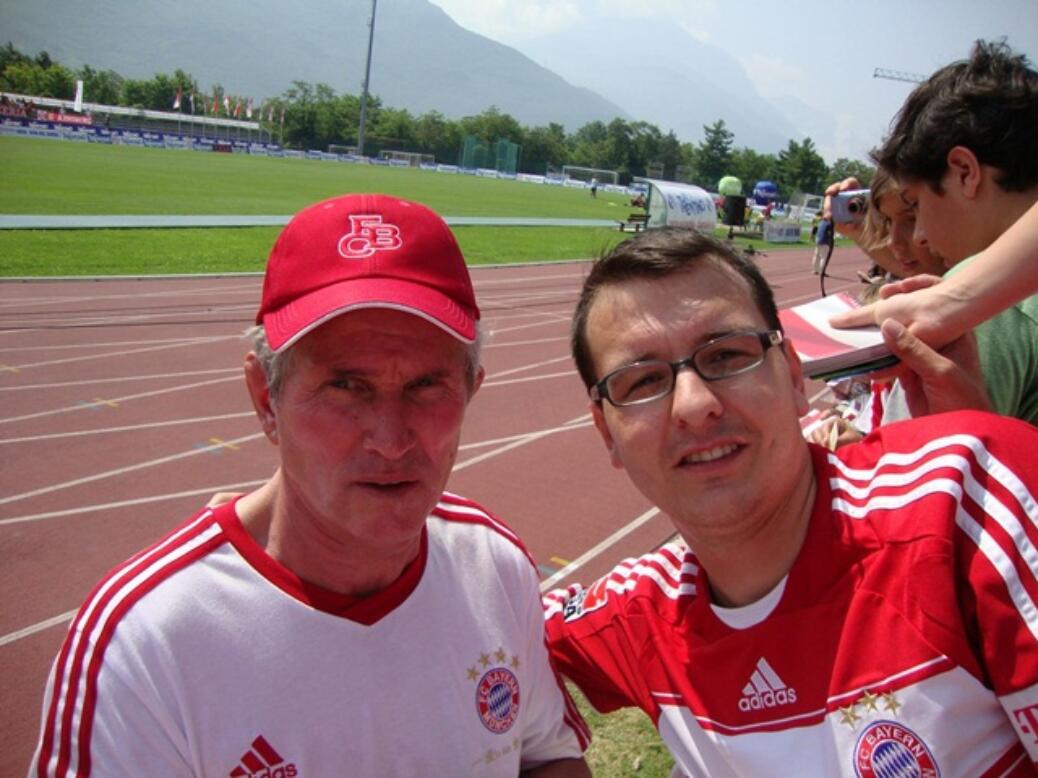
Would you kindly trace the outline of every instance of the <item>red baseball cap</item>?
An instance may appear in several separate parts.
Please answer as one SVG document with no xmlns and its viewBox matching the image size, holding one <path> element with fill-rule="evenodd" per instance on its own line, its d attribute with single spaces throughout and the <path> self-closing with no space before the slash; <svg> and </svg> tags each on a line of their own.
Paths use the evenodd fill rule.
<svg viewBox="0 0 1038 778">
<path fill-rule="evenodd" d="M 401 310 L 424 318 L 465 343 L 473 343 L 480 314 L 468 270 L 454 236 L 442 218 L 424 205 L 385 195 L 353 194 L 333 198 L 310 206 L 296 214 L 277 238 L 267 263 L 261 305 L 255 322 L 264 326 L 269 346 L 277 353 L 329 319 L 352 310 L 375 307 Z"/>
</svg>

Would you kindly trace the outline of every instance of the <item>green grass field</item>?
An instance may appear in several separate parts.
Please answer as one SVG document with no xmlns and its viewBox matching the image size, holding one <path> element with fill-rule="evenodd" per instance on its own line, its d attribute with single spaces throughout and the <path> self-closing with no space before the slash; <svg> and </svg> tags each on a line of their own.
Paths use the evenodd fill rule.
<svg viewBox="0 0 1038 778">
<path fill-rule="evenodd" d="M 448 216 L 499 216 L 610 219 L 623 220 L 630 211 L 625 196 L 603 192 L 594 200 L 583 190 L 408 169 L 397 169 L 301 159 L 270 158 L 4 137 L 0 139 L 0 213 L 77 215 L 98 214 L 259 214 L 288 215 L 313 202 L 345 192 L 381 192 L 419 201 Z M 114 275 L 262 271 L 277 228 L 0 231 L 0 276 Z M 481 264 L 587 258 L 606 250 L 625 237 L 620 231 L 601 228 L 459 227 L 455 231 L 469 264 Z M 739 237 L 736 243 L 770 251 L 785 248 Z"/>
</svg>

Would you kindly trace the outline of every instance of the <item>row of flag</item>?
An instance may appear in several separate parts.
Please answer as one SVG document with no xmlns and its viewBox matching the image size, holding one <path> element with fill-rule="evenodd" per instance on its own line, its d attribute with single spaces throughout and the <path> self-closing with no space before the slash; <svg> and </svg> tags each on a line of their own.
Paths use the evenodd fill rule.
<svg viewBox="0 0 1038 778">
<path fill-rule="evenodd" d="M 224 115 L 235 118 L 241 118 L 243 113 L 246 119 L 252 119 L 258 113 L 257 119 L 262 120 L 266 110 L 266 121 L 274 122 L 276 105 L 268 104 L 265 109 L 261 106 L 257 113 L 254 109 L 253 99 L 249 98 L 243 105 L 241 98 L 236 98 L 232 106 L 231 98 L 226 95 L 220 100 L 218 93 L 214 91 L 211 101 L 205 94 L 197 95 L 203 114 L 210 113 L 218 116 L 222 105 Z M 180 111 L 183 104 L 183 89 L 178 87 L 172 105 L 173 111 Z M 196 94 L 193 90 L 188 96 L 191 114 L 196 114 Z M 279 122 L 283 125 L 285 116 L 285 108 L 280 108 Z"/>
</svg>

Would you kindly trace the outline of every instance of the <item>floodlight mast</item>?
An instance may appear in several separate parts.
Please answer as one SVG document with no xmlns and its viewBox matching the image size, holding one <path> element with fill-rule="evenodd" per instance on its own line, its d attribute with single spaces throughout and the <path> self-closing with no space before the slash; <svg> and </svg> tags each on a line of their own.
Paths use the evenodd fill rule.
<svg viewBox="0 0 1038 778">
<path fill-rule="evenodd" d="M 364 80 L 361 100 L 357 150 L 358 156 L 363 156 L 364 152 L 366 118 L 366 114 L 369 86 L 376 10 L 377 6 L 377 0 L 372 0 L 372 7 L 369 22 L 369 37 Z"/>
<path fill-rule="evenodd" d="M 899 71 L 880 68 L 874 68 L 873 78 L 881 78 L 902 81 L 912 83 L 922 83 L 928 78 L 924 75 Z"/>
</svg>

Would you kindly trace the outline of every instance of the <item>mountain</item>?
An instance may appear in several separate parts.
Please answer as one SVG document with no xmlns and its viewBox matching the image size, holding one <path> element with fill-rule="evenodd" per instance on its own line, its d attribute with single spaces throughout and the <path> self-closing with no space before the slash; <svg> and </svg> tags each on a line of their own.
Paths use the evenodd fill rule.
<svg viewBox="0 0 1038 778">
<path fill-rule="evenodd" d="M 735 135 L 735 147 L 747 146 L 761 152 L 776 152 L 801 135 L 782 111 L 759 94 L 742 66 L 732 55 L 717 47 L 702 42 L 677 27 L 662 22 L 610 19 L 590 20 L 563 31 L 526 41 L 519 47 L 528 56 L 573 83 L 587 87 L 622 106 L 632 116 L 656 125 L 663 131 L 673 130 L 682 141 L 700 142 L 704 126 L 723 118 Z"/>
<path fill-rule="evenodd" d="M 229 92 L 261 99 L 282 94 L 294 80 L 328 84 L 338 93 L 361 94 L 371 7 L 369 0 L 307 0 L 289 3 L 272 0 L 183 0 L 173 3 L 162 0 L 32 0 L 0 3 L 0 44 L 9 41 L 27 55 L 46 50 L 54 60 L 76 69 L 86 64 L 101 70 L 112 69 L 126 77 L 146 78 L 180 68 L 194 76 L 203 92 L 217 83 Z M 434 109 L 451 118 L 473 115 L 494 106 L 530 127 L 558 121 L 570 132 L 595 119 L 630 118 L 621 108 L 586 88 L 575 87 L 516 50 L 464 29 L 428 0 L 394 0 L 377 7 L 370 90 L 388 106 L 407 109 L 418 115 Z"/>
</svg>

